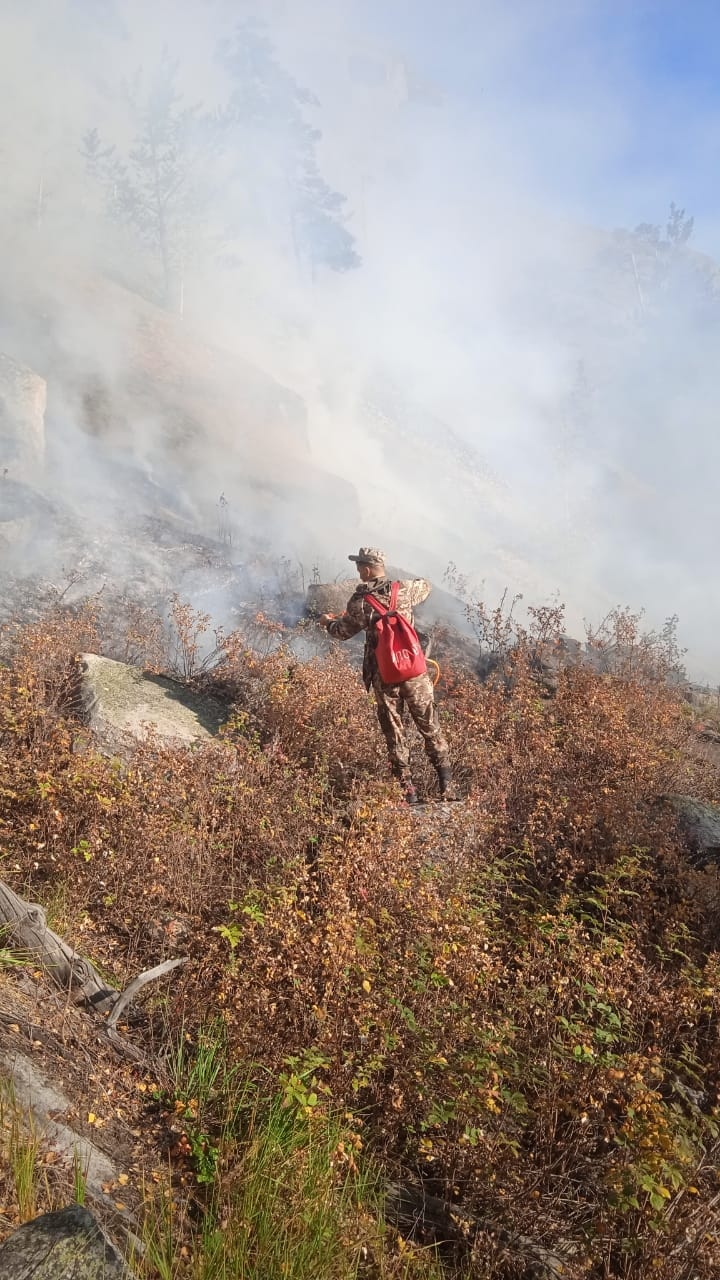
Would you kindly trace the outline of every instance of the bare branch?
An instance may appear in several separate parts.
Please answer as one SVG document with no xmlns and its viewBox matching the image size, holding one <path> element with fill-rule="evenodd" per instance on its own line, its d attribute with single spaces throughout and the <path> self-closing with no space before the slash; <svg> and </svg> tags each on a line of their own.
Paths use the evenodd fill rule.
<svg viewBox="0 0 720 1280">
<path fill-rule="evenodd" d="M 107 1020 L 106 1026 L 109 1031 L 115 1027 L 121 1015 L 132 1001 L 139 990 L 148 983 L 155 980 L 174 969 L 187 963 L 189 956 L 168 960 L 138 975 L 119 996 Z"/>
</svg>

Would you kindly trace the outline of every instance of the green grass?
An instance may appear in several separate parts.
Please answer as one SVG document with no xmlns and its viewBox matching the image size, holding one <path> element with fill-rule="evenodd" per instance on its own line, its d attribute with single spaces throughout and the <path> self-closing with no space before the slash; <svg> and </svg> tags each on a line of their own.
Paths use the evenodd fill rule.
<svg viewBox="0 0 720 1280">
<path fill-rule="evenodd" d="M 228 1063 L 222 1022 L 214 1022 L 199 1036 L 192 1055 L 183 1033 L 171 1064 L 175 1100 L 185 1101 L 184 1117 L 198 1180 L 205 1192 L 205 1213 L 189 1245 L 187 1216 L 181 1224 L 173 1199 L 158 1195 L 152 1203 L 144 1227 L 145 1273 L 169 1280 L 182 1276 L 195 1280 L 348 1280 L 361 1275 L 383 1280 L 440 1280 L 441 1270 L 432 1253 L 408 1246 L 399 1254 L 383 1223 L 380 1179 L 360 1150 L 358 1135 L 349 1132 L 341 1117 L 318 1107 L 290 1105 L 282 1088 L 269 1100 L 250 1077 Z M 203 1156 L 194 1155 L 201 1142 L 206 1148 Z"/>
<path fill-rule="evenodd" d="M 88 1169 L 87 1162 L 83 1164 L 79 1151 L 74 1147 L 72 1172 L 73 1182 L 73 1199 L 75 1203 L 81 1206 L 85 1205 L 87 1190 L 87 1173 Z"/>
<path fill-rule="evenodd" d="M 0 1078 L 0 1164 L 8 1171 L 10 1192 L 17 1206 L 18 1215 L 21 1221 L 27 1221 L 37 1214 L 43 1176 L 40 1163 L 40 1141 L 31 1116 L 18 1106 L 12 1081 Z"/>
</svg>

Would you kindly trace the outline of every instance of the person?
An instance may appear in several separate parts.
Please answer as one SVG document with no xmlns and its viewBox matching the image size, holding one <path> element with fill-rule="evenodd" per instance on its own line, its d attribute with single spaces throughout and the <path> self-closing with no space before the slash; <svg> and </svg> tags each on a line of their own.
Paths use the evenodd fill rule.
<svg viewBox="0 0 720 1280">
<path fill-rule="evenodd" d="M 426 753 L 437 771 L 441 799 L 454 799 L 453 781 L 448 744 L 439 726 L 432 682 L 428 674 L 423 674 L 396 685 L 387 685 L 381 680 L 374 652 L 377 640 L 374 623 L 380 616 L 366 598 L 373 595 L 382 606 L 388 607 L 393 583 L 386 575 L 384 553 L 377 548 L 361 547 L 359 552 L 348 557 L 356 566 L 361 581 L 347 604 L 345 613 L 337 618 L 325 613 L 320 619 L 331 637 L 343 642 L 365 629 L 366 637 L 363 664 L 363 680 L 368 691 L 372 686 L 376 702 L 379 723 L 387 744 L 393 776 L 399 780 L 408 804 L 419 802 L 409 767 L 409 749 L 403 722 L 405 706 L 422 736 Z M 400 581 L 396 609 L 413 625 L 413 608 L 429 597 L 431 586 L 425 579 Z"/>
</svg>

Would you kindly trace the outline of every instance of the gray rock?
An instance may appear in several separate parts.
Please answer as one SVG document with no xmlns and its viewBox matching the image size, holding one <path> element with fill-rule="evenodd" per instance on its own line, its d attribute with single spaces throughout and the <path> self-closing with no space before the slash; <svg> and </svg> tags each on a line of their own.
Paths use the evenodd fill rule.
<svg viewBox="0 0 720 1280">
<path fill-rule="evenodd" d="M 0 547 L 7 548 L 21 546 L 25 543 L 31 543 L 34 549 L 38 539 L 53 538 L 57 532 L 57 512 L 51 503 L 33 486 L 13 479 L 3 474 L 5 467 L 2 463 L 2 425 L 0 420 Z M 14 469 L 8 464 L 8 472 Z"/>
<path fill-rule="evenodd" d="M 676 818 L 679 829 L 685 838 L 692 853 L 695 864 L 701 866 L 709 862 L 720 862 L 720 806 L 678 794 L 661 797 L 660 803 L 671 810 Z"/>
<path fill-rule="evenodd" d="M 48 391 L 44 379 L 22 364 L 0 353 L 0 478 L 7 468 L 8 478 L 15 480 L 24 480 L 32 477 L 42 465 L 45 451 L 45 434 L 44 417 Z"/>
<path fill-rule="evenodd" d="M 17 1051 L 0 1051 L 0 1069 L 12 1082 L 13 1097 L 17 1105 L 28 1111 L 44 1145 L 70 1164 L 76 1158 L 82 1170 L 88 1194 L 101 1199 L 106 1195 L 102 1186 L 116 1181 L 123 1169 L 92 1142 L 65 1123 L 74 1108 L 70 1099 L 44 1076 L 33 1061 Z"/>
<path fill-rule="evenodd" d="M 150 732 L 163 742 L 189 746 L 211 740 L 220 731 L 225 713 L 220 703 L 212 698 L 195 694 L 179 682 L 166 677 L 143 673 L 138 668 L 87 652 L 80 657 L 79 701 L 82 718 L 92 730 L 100 746 L 110 750 L 119 750 L 128 739 L 140 740 Z"/>
<path fill-rule="evenodd" d="M 683 691 L 684 698 L 691 705 L 706 712 L 713 711 L 717 713 L 720 709 L 720 688 L 716 687 L 712 688 L 708 685 L 702 685 L 686 682 Z"/>
<path fill-rule="evenodd" d="M 332 613 L 339 614 L 343 613 L 349 600 L 358 584 L 358 579 L 348 580 L 332 583 L 313 583 L 308 586 L 306 596 L 306 609 L 309 616 L 316 617 L 324 613 Z"/>
<path fill-rule="evenodd" d="M 83 1206 L 71 1205 L 61 1210 L 45 1214 L 25 1224 L 14 1232 L 0 1248 L 0 1280 L 132 1280 L 132 1276 L 116 1249 L 104 1234 L 93 1216 Z"/>
</svg>

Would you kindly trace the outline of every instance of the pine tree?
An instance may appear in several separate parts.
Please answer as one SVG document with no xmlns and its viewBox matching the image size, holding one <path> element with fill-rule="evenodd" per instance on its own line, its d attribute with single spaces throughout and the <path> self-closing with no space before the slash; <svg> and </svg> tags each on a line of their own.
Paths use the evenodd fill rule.
<svg viewBox="0 0 720 1280">
<path fill-rule="evenodd" d="M 148 251 L 160 275 L 160 294 L 163 305 L 182 311 L 185 275 L 188 266 L 210 250 L 214 239 L 212 212 L 214 189 L 212 169 L 206 161 L 213 141 L 209 136 L 209 123 L 197 106 L 185 104 L 176 84 L 178 66 L 166 54 L 150 79 L 138 73 L 126 100 L 136 132 L 128 151 L 123 155 L 114 144 L 106 144 L 94 127 L 84 135 L 82 151 L 89 174 L 103 184 L 109 216 L 132 231 Z"/>
<path fill-rule="evenodd" d="M 237 26 L 234 36 L 219 47 L 218 56 L 231 81 L 231 95 L 221 123 L 237 159 L 236 175 L 260 219 L 283 219 L 297 257 L 308 262 L 313 270 L 322 265 L 339 272 L 358 267 L 361 261 L 355 246 L 355 239 L 346 224 L 346 197 L 333 189 L 321 175 L 316 152 L 322 135 L 306 118 L 308 112 L 319 105 L 316 98 L 299 84 L 278 62 L 273 46 L 260 25 L 250 20 Z"/>
</svg>

